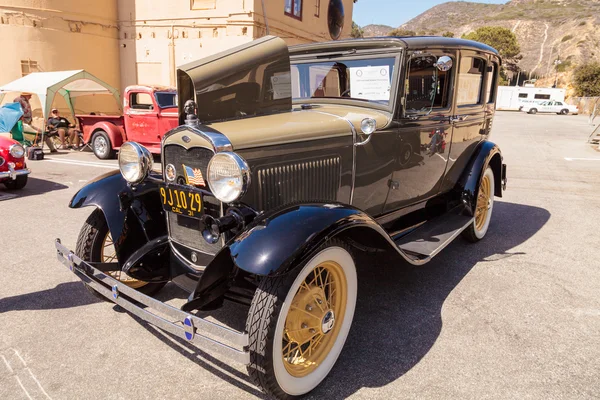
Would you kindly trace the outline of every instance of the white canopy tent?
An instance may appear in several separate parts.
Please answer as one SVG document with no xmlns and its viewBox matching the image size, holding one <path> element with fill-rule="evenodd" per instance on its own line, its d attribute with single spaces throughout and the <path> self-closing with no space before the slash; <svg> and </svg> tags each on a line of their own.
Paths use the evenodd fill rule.
<svg viewBox="0 0 600 400">
<path fill-rule="evenodd" d="M 70 71 L 42 72 L 32 73 L 0 87 L 0 104 L 3 100 L 5 95 L 10 92 L 29 92 L 38 96 L 42 108 L 42 112 L 44 120 L 48 118 L 57 94 L 63 97 L 73 117 L 75 114 L 73 104 L 73 99 L 80 96 L 100 94 L 111 95 L 114 97 L 120 110 L 121 110 L 121 104 L 119 91 L 88 72 L 84 70 L 74 70 Z"/>
</svg>

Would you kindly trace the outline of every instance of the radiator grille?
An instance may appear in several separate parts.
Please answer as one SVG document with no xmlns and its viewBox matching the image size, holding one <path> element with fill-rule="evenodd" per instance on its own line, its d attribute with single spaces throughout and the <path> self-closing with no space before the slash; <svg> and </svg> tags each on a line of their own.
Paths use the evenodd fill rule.
<svg viewBox="0 0 600 400">
<path fill-rule="evenodd" d="M 201 252 L 215 255 L 222 246 L 221 242 L 212 245 L 207 243 L 202 236 L 201 232 L 204 228 L 204 224 L 200 220 L 168 212 L 168 220 L 170 236 L 175 242 Z M 197 147 L 188 149 L 175 145 L 165 146 L 163 152 L 165 165 L 171 164 L 175 167 L 177 174 L 176 182 L 180 184 L 185 184 L 183 165 L 193 168 L 199 168 L 206 181 L 207 175 L 207 167 L 210 160 L 214 153 L 212 150 Z M 204 195 L 203 198 L 205 214 L 215 217 L 221 217 L 221 204 L 215 197 L 208 195 Z M 209 190 L 208 186 L 202 189 Z"/>
<path fill-rule="evenodd" d="M 258 201 L 260 210 L 268 210 L 286 204 L 299 201 L 336 201 L 341 178 L 340 157 L 336 156 L 295 163 L 263 168 L 257 170 L 259 190 Z"/>
</svg>

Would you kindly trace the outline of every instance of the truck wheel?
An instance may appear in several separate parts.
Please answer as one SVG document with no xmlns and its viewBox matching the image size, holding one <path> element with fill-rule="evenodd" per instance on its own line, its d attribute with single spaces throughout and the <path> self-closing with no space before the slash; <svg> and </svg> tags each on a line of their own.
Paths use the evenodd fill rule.
<svg viewBox="0 0 600 400">
<path fill-rule="evenodd" d="M 97 209 L 92 212 L 83 225 L 79 234 L 76 246 L 75 254 L 84 261 L 93 262 L 116 262 L 117 258 L 112 238 L 109 231 L 104 215 L 100 209 Z M 152 295 L 161 289 L 167 283 L 150 283 L 138 280 L 131 277 L 120 271 L 107 272 L 111 277 L 147 295 Z M 103 300 L 110 301 L 101 295 L 88 285 L 84 284 L 86 288 L 95 296 Z"/>
<path fill-rule="evenodd" d="M 109 159 L 114 158 L 115 152 L 112 148 L 111 142 L 106 132 L 102 130 L 97 130 L 94 134 L 91 141 L 91 144 L 93 151 L 97 158 L 102 159 Z"/>
<path fill-rule="evenodd" d="M 492 214 L 494 199 L 494 174 L 491 167 L 487 167 L 481 181 L 478 194 L 474 221 L 462 233 L 464 238 L 473 243 L 477 242 L 485 236 L 488 229 Z"/>
<path fill-rule="evenodd" d="M 569 110 L 567 109 L 562 109 L 560 112 L 561 115 L 567 115 L 569 112 Z"/>
<path fill-rule="evenodd" d="M 325 245 L 307 262 L 290 273 L 274 277 L 264 277 L 253 298 L 246 325 L 250 343 L 250 362 L 248 372 L 253 381 L 268 395 L 277 398 L 289 398 L 310 392 L 328 375 L 342 350 L 352 323 L 357 295 L 357 278 L 355 264 L 346 244 L 337 240 L 332 240 Z"/>
<path fill-rule="evenodd" d="M 5 187 L 10 190 L 18 190 L 22 189 L 26 186 L 28 179 L 28 175 L 18 175 L 15 180 L 9 180 L 4 182 Z"/>
<path fill-rule="evenodd" d="M 535 114 L 539 111 L 535 108 L 533 108 L 529 110 L 528 113 L 531 114 Z"/>
</svg>

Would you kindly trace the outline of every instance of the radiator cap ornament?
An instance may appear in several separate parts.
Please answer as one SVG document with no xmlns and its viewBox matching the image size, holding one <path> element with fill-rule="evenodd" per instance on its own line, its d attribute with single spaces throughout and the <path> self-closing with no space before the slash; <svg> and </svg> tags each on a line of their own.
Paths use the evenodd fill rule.
<svg viewBox="0 0 600 400">
<path fill-rule="evenodd" d="M 186 116 L 185 123 L 186 125 L 191 126 L 197 126 L 199 122 L 196 111 L 197 109 L 196 103 L 192 100 L 187 100 L 184 105 L 184 112 Z"/>
</svg>

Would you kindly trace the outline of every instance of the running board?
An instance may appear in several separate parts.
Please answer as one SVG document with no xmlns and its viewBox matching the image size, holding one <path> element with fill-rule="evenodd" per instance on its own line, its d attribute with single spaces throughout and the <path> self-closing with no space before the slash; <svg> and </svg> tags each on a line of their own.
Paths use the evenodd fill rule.
<svg viewBox="0 0 600 400">
<path fill-rule="evenodd" d="M 416 264 L 423 264 L 429 261 L 448 245 L 466 228 L 473 222 L 473 217 L 459 214 L 457 211 L 453 210 L 444 215 L 428 221 L 418 228 L 406 235 L 394 240 L 399 250 L 414 260 Z"/>
</svg>

